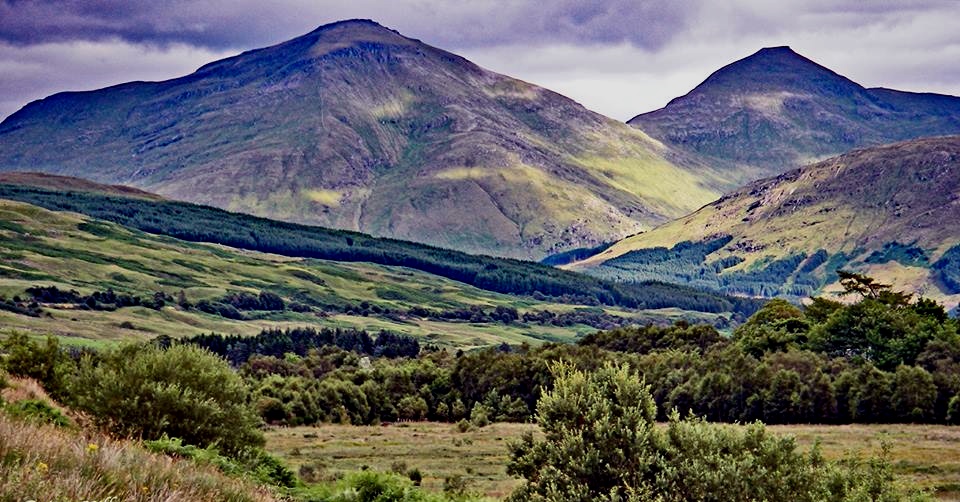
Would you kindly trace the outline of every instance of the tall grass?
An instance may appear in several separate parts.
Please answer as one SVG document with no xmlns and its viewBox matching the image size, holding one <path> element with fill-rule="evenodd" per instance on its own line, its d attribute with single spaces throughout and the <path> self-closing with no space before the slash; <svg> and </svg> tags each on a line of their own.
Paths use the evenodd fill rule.
<svg viewBox="0 0 960 502">
<path fill-rule="evenodd" d="M 102 436 L 86 436 L 51 426 L 21 422 L 0 414 L 0 501 L 45 501 L 76 500 L 143 502 L 192 502 L 197 501 L 254 502 L 275 500 L 268 491 L 248 481 L 227 477 L 211 466 L 199 466 L 193 463 L 150 453 L 134 442 L 113 440 Z"/>
</svg>

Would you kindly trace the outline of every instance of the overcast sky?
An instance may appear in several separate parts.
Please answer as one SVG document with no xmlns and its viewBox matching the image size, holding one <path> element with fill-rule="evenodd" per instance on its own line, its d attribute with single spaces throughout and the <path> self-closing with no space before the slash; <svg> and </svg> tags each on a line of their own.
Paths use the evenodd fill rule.
<svg viewBox="0 0 960 502">
<path fill-rule="evenodd" d="M 619 0 L 588 2 L 581 0 L 215 0 L 197 3 L 183 0 L 0 0 L 0 118 L 9 115 L 30 101 L 59 91 L 93 89 L 132 80 L 158 80 L 184 75 L 212 60 L 293 38 L 326 23 L 347 18 L 370 18 L 409 36 L 462 55 L 487 68 L 556 90 L 599 112 L 621 120 L 664 106 L 669 99 L 687 92 L 716 69 L 766 46 L 784 45 L 865 85 L 960 95 L 960 0 Z"/>
</svg>

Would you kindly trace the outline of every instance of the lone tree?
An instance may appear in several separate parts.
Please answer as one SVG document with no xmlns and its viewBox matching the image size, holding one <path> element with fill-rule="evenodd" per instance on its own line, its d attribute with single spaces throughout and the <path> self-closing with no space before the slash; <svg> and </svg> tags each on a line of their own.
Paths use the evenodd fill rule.
<svg viewBox="0 0 960 502">
<path fill-rule="evenodd" d="M 625 366 L 606 365 L 591 374 L 579 371 L 567 364 L 557 363 L 553 368 L 555 387 L 540 398 L 536 415 L 544 437 L 538 440 L 530 433 L 512 444 L 508 473 L 525 478 L 526 482 L 510 497 L 509 501 L 570 502 L 685 502 L 696 501 L 741 502 L 765 501 L 822 502 L 929 500 L 921 494 L 907 496 L 896 491 L 888 463 L 881 458 L 864 464 L 850 459 L 840 464 L 826 462 L 815 447 L 809 455 L 798 452 L 793 438 L 771 436 L 760 422 L 744 427 L 708 424 L 698 419 L 681 420 L 675 411 L 666 427 L 655 425 L 656 408 L 647 387 Z"/>
</svg>

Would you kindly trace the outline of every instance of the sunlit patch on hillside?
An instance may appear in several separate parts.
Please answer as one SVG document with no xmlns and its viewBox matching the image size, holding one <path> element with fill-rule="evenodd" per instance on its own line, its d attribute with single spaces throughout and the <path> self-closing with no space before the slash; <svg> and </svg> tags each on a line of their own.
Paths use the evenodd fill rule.
<svg viewBox="0 0 960 502">
<path fill-rule="evenodd" d="M 628 157 L 613 157 L 593 156 L 576 159 L 577 163 L 589 170 L 602 182 L 619 190 L 639 197 L 652 209 L 669 216 L 680 217 L 716 199 L 721 193 L 702 185 L 700 178 L 661 159 L 652 156 L 644 157 L 633 155 Z"/>
<path fill-rule="evenodd" d="M 335 190 L 325 189 L 310 189 L 302 191 L 308 200 L 330 207 L 339 207 L 343 198 L 343 194 Z"/>
<path fill-rule="evenodd" d="M 370 109 L 370 113 L 375 119 L 379 120 L 398 119 L 404 116 L 417 98 L 409 91 L 404 90 L 399 92 L 382 103 Z"/>
<path fill-rule="evenodd" d="M 783 114 L 784 104 L 787 99 L 801 97 L 800 95 L 790 92 L 776 92 L 772 93 L 766 93 L 754 94 L 743 96 L 743 104 L 748 108 L 773 118 L 779 117 Z"/>
<path fill-rule="evenodd" d="M 499 193 L 499 209 L 508 218 L 517 224 L 524 238 L 535 238 L 546 235 L 572 239 L 573 232 L 599 235 L 603 232 L 617 231 L 623 235 L 638 232 L 644 228 L 640 223 L 628 217 L 614 205 L 577 185 L 533 166 L 517 163 L 510 167 L 454 167 L 435 173 L 433 178 L 448 181 L 474 181 L 489 193 Z M 584 214 L 597 215 L 591 220 L 585 220 Z"/>
<path fill-rule="evenodd" d="M 494 83 L 485 87 L 484 92 L 491 97 L 505 97 L 518 99 L 535 100 L 540 96 L 541 89 L 537 87 L 522 81 L 509 79 L 500 79 Z"/>
</svg>

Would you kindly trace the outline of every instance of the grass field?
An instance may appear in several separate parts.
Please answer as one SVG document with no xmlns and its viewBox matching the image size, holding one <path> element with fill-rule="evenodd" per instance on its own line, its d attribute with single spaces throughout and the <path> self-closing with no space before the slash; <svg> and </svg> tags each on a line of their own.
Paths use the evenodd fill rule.
<svg viewBox="0 0 960 502">
<path fill-rule="evenodd" d="M 424 476 L 423 486 L 431 490 L 442 490 L 445 477 L 459 475 L 467 479 L 472 490 L 493 497 L 503 497 L 520 483 L 507 475 L 505 469 L 508 458 L 507 442 L 527 431 L 535 431 L 537 427 L 527 424 L 495 424 L 465 433 L 458 432 L 453 424 L 425 423 L 400 423 L 386 426 L 361 426 L 325 425 L 318 427 L 277 428 L 268 432 L 268 448 L 297 469 L 302 465 L 314 466 L 324 475 L 329 477 L 363 468 L 385 471 L 398 468 L 421 470 Z M 890 459 L 899 480 L 905 484 L 935 490 L 939 499 L 946 501 L 960 501 L 960 427 L 921 425 L 846 425 L 842 426 L 794 425 L 768 427 L 772 432 L 796 436 L 801 449 L 808 450 L 818 438 L 826 457 L 835 458 L 858 452 L 864 456 L 878 453 L 883 440 L 891 445 Z"/>
<path fill-rule="evenodd" d="M 175 297 L 183 290 L 188 300 L 215 299 L 229 292 L 243 291 L 254 294 L 266 289 L 286 298 L 308 298 L 320 305 L 357 305 L 363 302 L 386 309 L 405 310 L 414 306 L 428 306 L 433 309 L 461 309 L 476 305 L 488 309 L 498 306 L 516 307 L 519 312 L 547 310 L 557 313 L 585 307 L 538 301 L 485 291 L 458 282 L 408 268 L 294 258 L 180 241 L 91 220 L 71 213 L 48 211 L 29 204 L 0 200 L 0 297 L 24 296 L 24 290 L 35 285 L 53 285 L 87 294 L 109 288 L 121 293 L 149 296 L 158 290 Z M 158 311 L 137 307 L 110 312 L 47 308 L 48 316 L 30 317 L 0 310 L 0 337 L 14 330 L 40 336 L 51 334 L 70 340 L 128 341 L 150 339 L 162 334 L 177 337 L 206 333 L 253 335 L 265 328 L 313 325 L 382 329 L 409 334 L 441 346 L 459 348 L 495 345 L 502 342 L 539 344 L 545 341 L 571 341 L 596 329 L 583 325 L 566 326 L 452 322 L 341 314 L 334 311 L 321 315 L 286 312 L 251 320 L 239 321 L 169 306 Z M 709 322 L 715 315 L 669 309 L 639 313 L 606 307 L 609 314 L 637 319 L 637 323 L 662 322 L 681 317 Z"/>
</svg>

